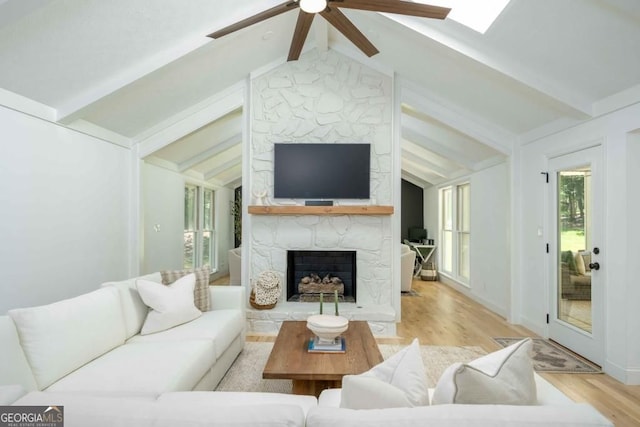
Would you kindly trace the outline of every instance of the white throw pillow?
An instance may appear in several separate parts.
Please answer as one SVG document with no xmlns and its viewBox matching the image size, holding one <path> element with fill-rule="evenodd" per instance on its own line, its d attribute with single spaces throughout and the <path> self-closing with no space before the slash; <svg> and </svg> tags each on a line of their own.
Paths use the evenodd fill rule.
<svg viewBox="0 0 640 427">
<path fill-rule="evenodd" d="M 447 368 L 437 383 L 432 400 L 432 404 L 493 404 L 516 405 L 535 405 L 537 395 L 532 360 L 531 361 L 532 340 L 527 338 L 510 346 L 475 360 L 467 364 L 457 363 Z"/>
<path fill-rule="evenodd" d="M 203 313 L 194 306 L 193 292 L 196 278 L 194 274 L 189 274 L 168 285 L 141 279 L 136 280 L 136 286 L 141 297 L 145 304 L 151 308 L 142 327 L 141 335 L 144 335 L 165 330 L 193 320 Z"/>
<path fill-rule="evenodd" d="M 420 351 L 419 341 L 415 338 L 412 344 L 361 375 L 348 375 L 343 377 L 340 407 L 352 409 L 374 409 L 394 407 L 407 407 L 428 405 L 428 391 L 425 379 L 426 374 Z"/>
</svg>

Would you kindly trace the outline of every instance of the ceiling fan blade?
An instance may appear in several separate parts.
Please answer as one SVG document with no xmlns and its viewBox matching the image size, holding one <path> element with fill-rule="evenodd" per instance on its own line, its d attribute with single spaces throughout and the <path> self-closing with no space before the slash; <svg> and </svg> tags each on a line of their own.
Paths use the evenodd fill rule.
<svg viewBox="0 0 640 427">
<path fill-rule="evenodd" d="M 450 8 L 435 6 L 407 1 L 399 0 L 333 0 L 329 2 L 329 6 L 362 10 L 391 13 L 437 19 L 445 19 L 450 11 Z"/>
<path fill-rule="evenodd" d="M 320 13 L 324 18 L 346 37 L 364 53 L 369 57 L 370 57 L 380 52 L 377 49 L 366 37 L 363 33 L 359 31 L 355 25 L 341 12 L 336 7 L 328 7 Z"/>
<path fill-rule="evenodd" d="M 208 37 L 215 39 L 244 28 L 281 14 L 294 9 L 298 7 L 299 3 L 296 1 L 287 0 L 286 2 L 259 13 L 243 20 L 237 22 L 231 25 L 209 34 Z"/>
<path fill-rule="evenodd" d="M 287 61 L 297 60 L 300 55 L 315 15 L 311 13 L 307 13 L 302 10 L 300 10 L 289 53 Z"/>
</svg>

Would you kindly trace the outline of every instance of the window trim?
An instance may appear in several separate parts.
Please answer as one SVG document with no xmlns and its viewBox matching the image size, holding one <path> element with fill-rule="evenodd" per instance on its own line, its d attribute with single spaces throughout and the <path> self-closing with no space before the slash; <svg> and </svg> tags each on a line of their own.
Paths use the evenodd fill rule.
<svg viewBox="0 0 640 427">
<path fill-rule="evenodd" d="M 215 188 L 192 182 L 186 181 L 184 185 L 185 194 L 188 188 L 196 188 L 196 193 L 195 202 L 196 206 L 195 213 L 195 222 L 196 228 L 193 230 L 188 230 L 184 227 L 184 234 L 190 232 L 194 233 L 194 245 L 193 265 L 190 267 L 185 266 L 186 257 L 183 248 L 183 268 L 197 268 L 204 266 L 204 232 L 211 232 L 211 239 L 209 259 L 209 267 L 211 272 L 217 271 L 217 266 L 218 260 L 216 248 L 217 233 L 215 228 L 216 200 L 216 192 Z M 206 228 L 204 211 L 205 207 L 205 192 L 211 192 L 211 220 L 210 229 Z"/>
<path fill-rule="evenodd" d="M 439 218 L 438 231 L 441 251 L 440 249 L 438 258 L 440 265 L 440 271 L 443 275 L 456 281 L 465 286 L 470 287 L 471 275 L 471 257 L 468 253 L 469 273 L 469 277 L 463 276 L 460 271 L 461 267 L 461 235 L 469 235 L 469 248 L 471 245 L 471 220 L 470 216 L 471 194 L 471 183 L 469 179 L 461 181 L 453 182 L 438 188 Z M 462 230 L 461 224 L 462 218 L 460 210 L 460 188 L 468 185 L 469 193 L 469 230 Z M 445 241 L 444 237 L 447 232 L 451 232 L 451 271 L 445 269 Z M 446 191 L 450 191 L 450 205 L 451 227 L 446 229 L 445 219 L 445 208 L 444 197 Z"/>
</svg>

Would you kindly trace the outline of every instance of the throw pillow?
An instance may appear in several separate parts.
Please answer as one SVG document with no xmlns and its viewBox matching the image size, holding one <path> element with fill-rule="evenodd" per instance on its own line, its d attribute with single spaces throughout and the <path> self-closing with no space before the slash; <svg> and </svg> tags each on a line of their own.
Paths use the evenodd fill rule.
<svg viewBox="0 0 640 427">
<path fill-rule="evenodd" d="M 370 409 L 396 407 L 428 406 L 428 392 L 425 379 L 426 374 L 420 351 L 419 341 L 415 338 L 412 344 L 361 375 L 348 375 L 343 378 L 341 398 L 341 407 L 352 409 Z"/>
<path fill-rule="evenodd" d="M 577 269 L 576 265 L 575 256 L 571 250 L 566 250 L 568 251 L 563 251 L 561 254 L 561 262 L 565 263 L 569 269 L 569 271 L 572 275 L 577 273 Z"/>
<path fill-rule="evenodd" d="M 582 252 L 578 252 L 575 256 L 576 268 L 577 273 L 581 275 L 585 275 L 586 270 L 583 255 L 582 257 Z"/>
<path fill-rule="evenodd" d="M 493 404 L 516 405 L 531 405 L 536 403 L 537 394 L 531 357 L 532 345 L 532 340 L 528 338 L 503 349 L 479 358 L 467 364 L 457 363 L 447 368 L 437 383 L 432 400 L 432 404 Z"/>
<path fill-rule="evenodd" d="M 191 270 L 167 270 L 161 271 L 162 281 L 163 284 L 168 285 L 185 276 L 192 273 L 195 274 L 196 280 L 193 297 L 196 306 L 201 312 L 209 311 L 211 306 L 209 288 L 209 278 L 210 274 L 209 267 L 202 267 Z"/>
<path fill-rule="evenodd" d="M 589 266 L 589 265 L 591 262 L 591 252 L 589 251 L 581 251 L 583 252 L 579 252 L 583 259 L 583 262 L 585 266 L 585 271 L 590 273 L 591 269 Z"/>
<path fill-rule="evenodd" d="M 141 297 L 145 304 L 151 308 L 145 320 L 140 333 L 144 335 L 165 330 L 193 320 L 202 315 L 201 311 L 195 307 L 193 299 L 193 291 L 195 284 L 195 274 L 190 274 L 181 278 L 169 285 L 164 285 L 154 282 L 142 279 L 136 280 L 136 286 Z"/>
</svg>

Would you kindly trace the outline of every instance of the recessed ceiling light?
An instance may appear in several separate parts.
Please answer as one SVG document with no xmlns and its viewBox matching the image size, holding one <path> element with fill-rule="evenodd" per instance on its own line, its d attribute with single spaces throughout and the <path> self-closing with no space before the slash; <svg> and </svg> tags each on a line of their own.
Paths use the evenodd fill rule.
<svg viewBox="0 0 640 427">
<path fill-rule="evenodd" d="M 274 34 L 274 32 L 270 30 L 268 31 L 267 31 L 262 35 L 262 39 L 265 40 L 269 40 Z"/>
</svg>

